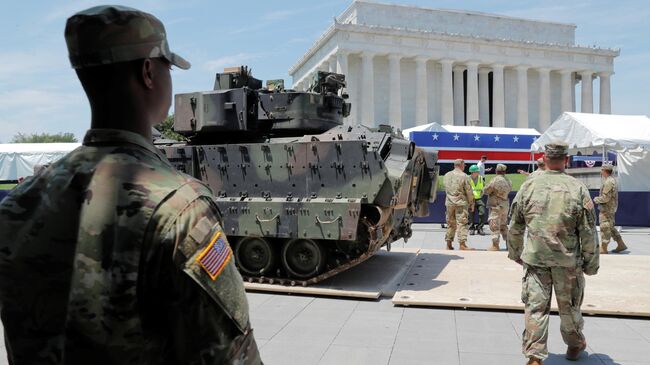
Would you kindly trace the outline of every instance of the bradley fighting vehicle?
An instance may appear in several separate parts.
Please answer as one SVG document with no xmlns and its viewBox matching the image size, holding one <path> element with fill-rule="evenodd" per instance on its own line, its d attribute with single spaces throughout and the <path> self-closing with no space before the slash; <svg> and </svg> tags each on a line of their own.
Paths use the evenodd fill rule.
<svg viewBox="0 0 650 365">
<path fill-rule="evenodd" d="M 269 81 L 266 88 L 244 67 L 236 67 L 216 75 L 214 90 L 175 95 L 174 131 L 188 138 L 184 143 L 156 142 L 175 167 L 205 182 L 213 191 L 223 218 L 223 227 L 233 248 L 236 264 L 245 280 L 280 284 L 303 285 L 313 284 L 358 264 L 398 239 L 410 237 L 413 218 L 428 215 L 428 204 L 435 199 L 437 172 L 436 155 L 422 150 L 385 127 L 377 131 L 361 126 L 345 126 L 342 119 L 349 114 L 351 105 L 346 102 L 344 75 L 319 71 L 308 92 L 285 90 L 281 80 Z"/>
</svg>

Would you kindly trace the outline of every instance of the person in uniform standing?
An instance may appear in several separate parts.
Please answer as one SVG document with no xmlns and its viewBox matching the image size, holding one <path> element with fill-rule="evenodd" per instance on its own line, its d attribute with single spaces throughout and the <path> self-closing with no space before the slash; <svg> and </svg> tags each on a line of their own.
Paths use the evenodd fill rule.
<svg viewBox="0 0 650 365">
<path fill-rule="evenodd" d="M 171 66 L 188 70 L 190 63 L 170 51 L 163 24 L 151 14 L 123 6 L 98 6 L 77 13 L 67 20 L 65 34 L 70 60 L 89 100 L 91 109 L 91 129 L 86 133 L 82 146 L 15 188 L 0 206 L 0 300 L 9 364 L 261 364 L 249 320 L 248 306 L 241 277 L 235 267 L 230 246 L 220 224 L 221 218 L 210 189 L 198 180 L 176 171 L 151 142 L 151 128 L 166 118 L 171 102 Z"/>
<path fill-rule="evenodd" d="M 508 257 L 524 266 L 524 276 L 522 284 L 522 300 L 525 306 L 525 330 L 523 336 L 523 351 L 530 365 L 538 365 L 548 357 L 547 343 L 552 290 L 555 290 L 561 324 L 560 329 L 564 342 L 568 345 L 566 359 L 577 360 L 587 344 L 582 330 L 584 322 L 581 313 L 581 307 L 585 285 L 584 275 L 595 275 L 599 268 L 598 240 L 596 231 L 594 206 L 586 186 L 578 180 L 564 172 L 568 157 L 568 145 L 560 141 L 545 145 L 545 160 L 547 169 L 545 173 L 524 182 L 513 201 L 507 244 L 509 253 Z M 524 233 L 527 229 L 527 240 L 524 246 Z"/>
<path fill-rule="evenodd" d="M 620 234 L 615 227 L 615 215 L 618 205 L 618 193 L 616 181 L 612 175 L 613 169 L 613 165 L 604 165 L 601 169 L 601 175 L 604 179 L 600 190 L 600 194 L 593 201 L 599 205 L 599 215 L 601 242 L 601 253 L 608 254 L 607 246 L 613 237 L 618 246 L 612 252 L 619 253 L 627 249 L 627 248 Z"/>
<path fill-rule="evenodd" d="M 473 235 L 477 233 L 480 235 L 484 235 L 483 227 L 486 222 L 486 215 L 485 204 L 482 199 L 484 186 L 485 186 L 485 178 L 479 174 L 479 169 L 477 165 L 471 165 L 469 169 L 470 175 L 470 183 L 473 194 L 474 202 L 474 212 L 470 215 L 472 224 L 470 228 L 470 235 Z M 476 214 L 478 211 L 478 222 L 476 222 Z"/>
<path fill-rule="evenodd" d="M 531 173 L 526 172 L 523 170 L 518 170 L 519 173 L 527 176 L 527 178 L 531 178 L 536 176 L 544 172 L 545 171 L 545 167 L 546 165 L 543 158 L 538 158 L 536 161 L 537 169 Z"/>
<path fill-rule="evenodd" d="M 491 232 L 492 246 L 487 249 L 491 251 L 499 251 L 500 236 L 507 241 L 507 234 L 508 232 L 507 223 L 509 207 L 509 200 L 508 196 L 512 189 L 512 184 L 505 176 L 507 170 L 507 166 L 503 164 L 498 164 L 496 168 L 496 176 L 489 182 L 484 191 L 488 198 L 488 206 L 490 211 L 488 221 Z"/>
<path fill-rule="evenodd" d="M 468 233 L 468 221 L 469 213 L 473 213 L 474 209 L 474 199 L 469 176 L 464 173 L 465 163 L 461 158 L 454 161 L 454 170 L 450 171 L 444 175 L 444 181 L 446 196 L 445 207 L 446 205 L 446 222 L 448 226 L 445 238 L 448 250 L 453 250 L 453 242 L 457 231 L 458 235 L 459 246 L 461 250 L 471 250 L 466 244 Z"/>
</svg>

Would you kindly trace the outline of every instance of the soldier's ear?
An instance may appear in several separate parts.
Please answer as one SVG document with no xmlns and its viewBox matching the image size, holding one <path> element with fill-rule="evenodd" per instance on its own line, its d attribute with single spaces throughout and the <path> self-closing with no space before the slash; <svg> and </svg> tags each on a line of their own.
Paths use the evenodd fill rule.
<svg viewBox="0 0 650 365">
<path fill-rule="evenodd" d="M 141 79 L 145 87 L 150 90 L 154 88 L 154 65 L 152 59 L 145 59 L 142 64 L 141 69 Z"/>
</svg>

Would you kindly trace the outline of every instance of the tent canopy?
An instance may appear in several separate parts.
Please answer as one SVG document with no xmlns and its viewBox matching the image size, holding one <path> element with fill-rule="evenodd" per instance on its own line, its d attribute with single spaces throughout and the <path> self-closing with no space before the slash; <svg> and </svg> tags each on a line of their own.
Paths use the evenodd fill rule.
<svg viewBox="0 0 650 365">
<path fill-rule="evenodd" d="M 17 180 L 18 178 L 33 175 L 33 170 L 36 165 L 43 165 L 54 162 L 79 146 L 79 143 L 11 143 L 7 144 L 0 144 L 0 180 Z"/>
<path fill-rule="evenodd" d="M 621 151 L 635 149 L 650 150 L 650 118 L 642 115 L 637 116 L 576 113 L 564 112 L 531 146 L 532 151 L 542 151 L 545 145 L 550 142 L 559 140 L 568 143 L 571 148 L 606 147 L 612 150 Z"/>
</svg>

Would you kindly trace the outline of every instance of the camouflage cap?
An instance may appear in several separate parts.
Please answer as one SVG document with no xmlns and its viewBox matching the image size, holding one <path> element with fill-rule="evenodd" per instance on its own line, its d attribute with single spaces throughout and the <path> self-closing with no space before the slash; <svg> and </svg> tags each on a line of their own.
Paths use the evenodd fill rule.
<svg viewBox="0 0 650 365">
<path fill-rule="evenodd" d="M 610 172 L 610 173 L 613 172 L 613 165 L 609 164 L 606 164 L 601 167 L 602 170 Z"/>
<path fill-rule="evenodd" d="M 502 172 L 507 170 L 507 166 L 504 164 L 497 164 L 496 169 L 497 172 Z"/>
<path fill-rule="evenodd" d="M 562 158 L 566 156 L 568 152 L 568 144 L 560 141 L 555 141 L 557 142 L 552 142 L 545 145 L 545 153 L 548 158 Z"/>
<path fill-rule="evenodd" d="M 75 69 L 147 58 L 164 58 L 172 64 L 182 69 L 190 69 L 190 63 L 181 57 L 171 52 L 167 40 L 164 26 L 161 21 L 152 15 L 129 7 L 113 5 L 105 5 L 90 8 L 77 13 L 67 19 L 65 31 L 65 36 L 71 64 Z"/>
</svg>

